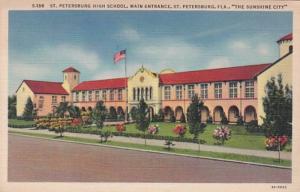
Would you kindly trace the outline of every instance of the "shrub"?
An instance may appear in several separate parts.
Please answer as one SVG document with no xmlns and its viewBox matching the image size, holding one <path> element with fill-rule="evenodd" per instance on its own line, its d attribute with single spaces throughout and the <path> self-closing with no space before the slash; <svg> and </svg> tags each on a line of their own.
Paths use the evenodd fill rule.
<svg viewBox="0 0 300 192">
<path fill-rule="evenodd" d="M 206 124 L 212 124 L 213 121 L 211 116 L 208 117 L 206 122 L 208 123 Z"/>
<path fill-rule="evenodd" d="M 148 133 L 154 135 L 154 134 L 158 134 L 159 130 L 159 126 L 157 124 L 155 125 L 150 125 L 148 128 Z"/>
<path fill-rule="evenodd" d="M 268 150 L 279 150 L 279 142 L 280 144 L 280 150 L 282 150 L 288 142 L 288 137 L 284 135 L 282 136 L 270 136 L 270 137 L 266 139 L 265 143 L 267 151 Z"/>
<path fill-rule="evenodd" d="M 182 113 L 180 120 L 181 123 L 186 123 L 186 121 L 184 113 Z"/>
<path fill-rule="evenodd" d="M 262 130 L 258 125 L 258 121 L 257 120 L 253 120 L 247 123 L 246 124 L 246 129 L 247 131 L 252 133 L 253 132 L 261 132 Z"/>
<path fill-rule="evenodd" d="M 244 124 L 243 117 L 242 116 L 238 116 L 237 123 L 237 125 L 243 125 Z"/>
<path fill-rule="evenodd" d="M 187 130 L 186 126 L 179 124 L 180 125 L 176 125 L 176 126 L 173 130 L 174 133 L 180 137 L 184 137 L 185 134 Z"/>
<path fill-rule="evenodd" d="M 231 137 L 231 131 L 228 127 L 222 126 L 221 127 L 217 127 L 214 131 L 213 134 L 213 138 L 216 139 L 218 144 L 224 144 L 225 140 L 229 140 Z"/>
<path fill-rule="evenodd" d="M 123 124 L 117 124 L 115 127 L 117 132 L 121 132 L 126 131 L 126 126 Z"/>
</svg>

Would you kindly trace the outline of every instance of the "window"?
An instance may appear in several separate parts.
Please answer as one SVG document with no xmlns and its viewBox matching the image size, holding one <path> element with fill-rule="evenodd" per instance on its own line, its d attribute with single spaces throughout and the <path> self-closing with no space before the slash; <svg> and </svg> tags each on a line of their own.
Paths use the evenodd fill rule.
<svg viewBox="0 0 300 192">
<path fill-rule="evenodd" d="M 57 96 L 52 96 L 52 104 L 56 104 L 57 102 Z"/>
<path fill-rule="evenodd" d="M 74 93 L 76 94 L 75 97 L 75 101 L 78 102 L 79 100 L 79 92 Z"/>
<path fill-rule="evenodd" d="M 188 99 L 190 99 L 194 96 L 195 92 L 194 89 L 194 85 L 188 85 Z"/>
<path fill-rule="evenodd" d="M 113 101 L 114 99 L 114 90 L 110 90 L 109 95 L 110 101 Z"/>
<path fill-rule="evenodd" d="M 215 98 L 219 99 L 222 98 L 222 83 L 214 83 L 214 86 Z"/>
<path fill-rule="evenodd" d="M 289 47 L 289 53 L 293 52 L 293 46 L 291 44 Z"/>
<path fill-rule="evenodd" d="M 95 100 L 98 101 L 100 100 L 99 91 L 95 91 Z"/>
<path fill-rule="evenodd" d="M 152 87 L 150 87 L 149 93 L 150 91 L 149 96 L 150 101 L 152 98 Z"/>
<path fill-rule="evenodd" d="M 165 86 L 164 89 L 164 99 L 166 100 L 170 100 L 170 96 L 172 95 L 170 95 L 171 89 L 171 87 L 169 86 Z"/>
<path fill-rule="evenodd" d="M 107 97 L 106 90 L 103 90 L 102 93 L 102 98 L 105 102 L 107 99 Z"/>
<path fill-rule="evenodd" d="M 61 96 L 61 102 L 66 102 L 66 96 Z"/>
<path fill-rule="evenodd" d="M 88 94 L 88 101 L 92 101 L 92 91 L 89 91 Z"/>
<path fill-rule="evenodd" d="M 67 75 L 65 75 L 65 81 L 67 79 Z"/>
<path fill-rule="evenodd" d="M 133 88 L 133 99 L 135 102 L 136 98 L 136 90 L 137 89 Z"/>
<path fill-rule="evenodd" d="M 230 82 L 229 85 L 229 97 L 232 98 L 237 98 L 237 82 Z"/>
<path fill-rule="evenodd" d="M 200 85 L 201 89 L 201 98 L 203 99 L 207 99 L 208 97 L 208 84 L 202 84 Z"/>
<path fill-rule="evenodd" d="M 148 100 L 149 95 L 148 91 L 148 87 L 146 87 L 145 90 L 145 100 Z"/>
<path fill-rule="evenodd" d="M 82 91 L 82 101 L 85 101 L 86 99 L 86 92 L 84 91 Z"/>
<path fill-rule="evenodd" d="M 44 100 L 44 96 L 40 96 L 39 99 L 38 104 L 38 108 L 41 109 L 43 108 Z"/>
<path fill-rule="evenodd" d="M 176 86 L 176 98 L 177 100 L 181 100 L 182 98 L 182 86 L 180 85 L 181 86 Z"/>
<path fill-rule="evenodd" d="M 254 81 L 246 81 L 245 84 L 245 97 L 248 98 L 254 98 Z"/>
<path fill-rule="evenodd" d="M 76 80 L 76 75 L 74 75 L 74 80 Z"/>
<path fill-rule="evenodd" d="M 118 100 L 121 101 L 122 99 L 122 89 L 119 89 L 118 92 Z"/>
<path fill-rule="evenodd" d="M 141 99 L 144 99 L 144 88 L 141 88 Z"/>
</svg>

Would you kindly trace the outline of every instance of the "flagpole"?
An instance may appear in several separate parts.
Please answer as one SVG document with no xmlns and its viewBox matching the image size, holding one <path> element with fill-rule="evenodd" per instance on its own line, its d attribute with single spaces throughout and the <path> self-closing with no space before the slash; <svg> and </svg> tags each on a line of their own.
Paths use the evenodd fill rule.
<svg viewBox="0 0 300 192">
<path fill-rule="evenodd" d="M 127 74 L 127 49 L 125 49 L 125 61 L 124 59 L 125 65 L 124 64 L 125 68 L 124 66 L 125 70 L 125 82 L 124 80 L 125 84 L 125 96 L 126 94 L 125 101 L 125 105 L 126 103 L 125 108 L 125 117 L 124 122 L 125 124 L 127 120 L 128 110 L 128 95 L 127 91 L 128 93 L 127 86 L 128 82 L 127 82 L 128 80 L 128 78 L 126 82 Z"/>
</svg>

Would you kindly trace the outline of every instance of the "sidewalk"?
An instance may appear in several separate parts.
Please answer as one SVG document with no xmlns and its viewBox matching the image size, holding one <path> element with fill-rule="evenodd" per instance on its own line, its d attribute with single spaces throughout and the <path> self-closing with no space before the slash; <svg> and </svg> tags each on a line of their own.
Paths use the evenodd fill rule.
<svg viewBox="0 0 300 192">
<path fill-rule="evenodd" d="M 201 144 L 200 147 L 201 151 L 206 151 L 219 152 L 237 154 L 255 156 L 261 157 L 278 158 L 278 152 L 276 151 L 257 150 L 245 149 L 241 149 L 229 147 L 209 145 Z M 144 139 L 131 137 L 113 136 L 115 137 L 110 138 L 111 141 L 116 141 L 130 143 L 144 144 Z M 32 128 L 8 128 L 9 131 L 29 132 L 36 133 L 40 133 L 52 135 L 57 135 L 53 132 L 51 132 L 47 130 L 36 130 Z M 174 148 L 187 149 L 198 150 L 199 146 L 199 145 L 194 143 L 180 142 L 174 142 L 176 141 L 172 142 L 175 144 Z M 100 139 L 98 135 L 78 133 L 73 133 L 65 132 L 64 135 L 67 136 L 78 137 L 92 139 Z M 147 145 L 152 145 L 165 147 L 165 141 L 163 140 L 147 139 Z M 281 159 L 291 160 L 291 152 L 284 152 L 284 151 L 280 153 L 281 157 Z"/>
</svg>

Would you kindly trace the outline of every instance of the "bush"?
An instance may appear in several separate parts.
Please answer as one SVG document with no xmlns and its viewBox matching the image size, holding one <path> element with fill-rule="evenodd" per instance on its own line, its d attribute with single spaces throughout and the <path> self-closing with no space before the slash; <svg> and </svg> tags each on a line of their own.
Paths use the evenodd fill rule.
<svg viewBox="0 0 300 192">
<path fill-rule="evenodd" d="M 238 116 L 237 123 L 237 125 L 243 125 L 244 124 L 243 117 L 242 116 Z"/>
<path fill-rule="evenodd" d="M 154 135 L 154 134 L 158 134 L 159 132 L 159 126 L 157 125 L 150 125 L 148 128 L 148 133 Z"/>
<path fill-rule="evenodd" d="M 208 117 L 206 122 L 208 123 L 206 124 L 212 124 L 213 121 L 211 116 Z"/>
<path fill-rule="evenodd" d="M 186 123 L 186 121 L 184 113 L 182 113 L 180 120 L 181 123 Z"/>
<path fill-rule="evenodd" d="M 280 150 L 283 150 L 286 145 L 288 142 L 288 137 L 284 135 L 283 136 L 275 137 L 277 136 L 272 136 L 266 139 L 265 143 L 266 147 L 267 150 L 271 150 L 274 151 L 279 150 L 279 145 L 278 145 L 280 142 Z"/>
<path fill-rule="evenodd" d="M 258 121 L 257 120 L 253 120 L 251 121 L 245 124 L 247 125 L 245 126 L 247 131 L 251 133 L 258 132 L 262 132 L 263 130 L 263 128 L 262 130 L 258 124 Z"/>
<path fill-rule="evenodd" d="M 116 127 L 116 130 L 117 132 L 121 132 L 126 131 L 126 126 L 123 124 L 118 124 L 114 127 Z"/>
<path fill-rule="evenodd" d="M 231 137 L 231 131 L 228 127 L 222 126 L 221 127 L 217 127 L 214 131 L 213 134 L 213 138 L 217 140 L 217 144 L 221 144 L 223 145 L 225 141 L 225 140 L 229 140 Z"/>
<path fill-rule="evenodd" d="M 186 126 L 182 125 L 178 124 L 180 125 L 176 125 L 176 126 L 173 130 L 174 133 L 180 137 L 184 137 L 185 134 L 187 130 Z"/>
</svg>

